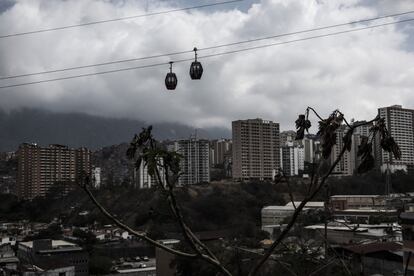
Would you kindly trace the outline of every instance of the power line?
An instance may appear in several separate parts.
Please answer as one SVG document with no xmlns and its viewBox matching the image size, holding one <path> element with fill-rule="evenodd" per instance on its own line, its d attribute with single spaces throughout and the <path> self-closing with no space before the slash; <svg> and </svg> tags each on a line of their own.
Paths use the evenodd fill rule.
<svg viewBox="0 0 414 276">
<path fill-rule="evenodd" d="M 364 23 L 378 20 L 388 18 L 394 17 L 401 16 L 414 13 L 414 9 L 410 11 L 387 15 L 371 18 L 354 21 L 346 22 L 333 25 L 325 26 L 309 29 L 302 30 L 288 33 L 274 35 L 258 38 L 242 41 L 231 43 L 214 46 L 203 48 L 197 49 L 201 51 L 207 49 L 212 49 L 224 47 L 228 46 L 232 46 L 247 43 L 254 42 L 282 37 L 287 36 L 306 33 L 311 32 L 329 29 L 344 26 L 351 25 L 360 23 Z"/>
<path fill-rule="evenodd" d="M 263 37 L 241 41 L 199 48 L 198 47 L 198 51 L 203 51 L 238 45 L 265 40 L 306 33 L 334 28 L 361 23 L 364 23 L 378 20 L 388 18 L 406 15 L 409 14 L 414 13 L 414 10 L 405 12 L 392 14 L 366 19 L 337 24 L 302 30 L 287 33 L 279 34 Z M 110 65 L 130 62 L 157 58 L 169 56 L 174 56 L 183 54 L 192 53 L 194 50 L 188 50 L 186 51 L 180 51 L 169 53 L 126 59 L 105 62 L 71 67 L 43 71 L 10 76 L 0 77 L 0 80 L 13 79 L 23 77 L 53 73 L 82 69 L 94 67 Z"/>
<path fill-rule="evenodd" d="M 192 50 L 188 50 L 186 51 L 174 52 L 172 53 L 155 55 L 136 58 L 119 60 L 93 64 L 87 65 L 78 66 L 66 68 L 52 70 L 37 72 L 24 74 L 11 76 L 0 77 L 0 80 L 13 79 L 23 77 L 53 73 L 82 69 L 101 66 L 108 65 L 137 61 L 158 58 L 162 57 L 173 56 L 183 54 L 191 53 L 195 52 Z"/>
<path fill-rule="evenodd" d="M 155 64 L 145 65 L 141 66 L 131 67 L 112 70 L 106 71 L 97 72 L 84 74 L 65 77 L 36 81 L 23 83 L 4 86 L 1 86 L 0 89 L 7 88 L 29 85 L 44 83 L 49 82 L 79 78 L 92 76 L 99 75 L 114 73 L 118 72 L 134 70 L 147 68 L 156 67 L 163 65 L 165 65 L 168 63 L 157 63 Z M 176 63 L 192 60 L 194 59 L 186 59 L 184 60 L 179 60 L 173 62 Z"/>
<path fill-rule="evenodd" d="M 12 37 L 21 36 L 32 34 L 48 32 L 60 30 L 89 26 L 94 25 L 111 22 L 121 21 L 134 19 L 138 18 L 158 15 L 171 13 L 180 11 L 184 11 L 194 9 L 198 9 L 227 4 L 244 1 L 245 0 L 232 0 L 228 1 L 206 4 L 202 5 L 192 6 L 181 8 L 157 12 L 143 14 L 124 17 L 110 19 L 104 20 L 94 21 L 83 23 L 65 26 L 50 28 L 36 30 L 10 34 L 0 35 L 0 39 L 8 38 Z"/>
<path fill-rule="evenodd" d="M 414 17 L 410 19 L 407 19 L 393 22 L 385 23 L 374 25 L 364 27 L 341 31 L 319 35 L 302 38 L 280 42 L 262 45 L 240 49 L 206 55 L 204 56 L 199 56 L 198 59 L 203 59 L 231 54 L 265 48 L 281 45 L 310 40 L 320 38 L 333 36 L 348 33 L 377 28 L 392 25 L 414 21 Z M 113 73 L 148 68 L 168 65 L 168 63 L 164 62 L 162 63 L 158 63 L 140 66 L 130 67 L 112 70 L 90 73 L 70 76 L 37 81 L 21 83 L 3 86 L 0 86 L 0 89 L 2 89 L 23 86 L 44 83 L 72 79 Z M 180 63 L 193 60 L 193 57 L 188 59 L 182 59 L 174 61 L 174 63 Z"/>
</svg>

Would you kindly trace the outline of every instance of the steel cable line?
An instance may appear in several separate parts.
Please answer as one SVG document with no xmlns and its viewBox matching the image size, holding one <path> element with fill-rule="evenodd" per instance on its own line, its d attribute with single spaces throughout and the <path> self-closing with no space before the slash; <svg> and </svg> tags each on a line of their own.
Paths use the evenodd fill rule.
<svg viewBox="0 0 414 276">
<path fill-rule="evenodd" d="M 198 48 L 198 51 L 203 51 L 231 46 L 239 45 L 248 43 L 277 38 L 294 35 L 335 28 L 343 26 L 369 22 L 387 18 L 401 16 L 409 14 L 414 13 L 414 10 L 410 11 L 381 16 L 373 18 L 365 19 L 343 23 L 333 25 L 325 26 L 309 29 L 286 33 L 273 35 L 264 37 L 235 42 L 206 47 Z M 94 67 L 110 65 L 130 62 L 157 58 L 170 56 L 174 56 L 183 54 L 192 53 L 194 50 L 188 50 L 184 51 L 180 51 L 162 54 L 153 55 L 141 57 L 126 59 L 105 62 L 85 65 L 76 66 L 58 69 L 49 70 L 37 72 L 16 75 L 0 77 L 0 80 L 12 79 L 31 76 L 53 73 L 89 68 Z M 237 0 L 242 1 L 244 0 Z"/>
<path fill-rule="evenodd" d="M 137 18 L 152 16 L 171 13 L 180 11 L 184 11 L 194 9 L 198 9 L 215 6 L 227 4 L 244 1 L 245 0 L 232 0 L 228 1 L 207 4 L 187 7 L 168 10 L 137 15 L 123 17 L 104 20 L 94 21 L 83 23 L 65 26 L 50 28 L 36 30 L 10 34 L 0 35 L 0 39 L 8 38 L 12 37 L 21 36 L 32 34 L 48 32 L 67 29 L 95 25 L 105 23 L 120 21 L 129 20 Z"/>
<path fill-rule="evenodd" d="M 319 38 L 334 36 L 342 34 L 355 32 L 364 30 L 377 28 L 392 25 L 414 21 L 414 17 L 410 19 L 407 19 L 393 22 L 385 23 L 341 31 L 319 35 L 302 38 L 280 42 L 239 49 L 206 55 L 197 57 L 200 59 L 204 59 L 209 58 L 242 52 L 265 48 L 281 45 L 293 43 L 302 41 L 306 41 Z M 72 79 L 91 76 L 107 74 L 126 71 L 155 67 L 168 65 L 167 61 L 162 63 L 158 63 L 140 66 L 130 67 L 105 71 L 83 74 L 56 78 L 15 84 L 0 86 L 0 89 L 10 88 L 15 87 L 43 83 Z M 174 63 L 180 63 L 193 60 L 193 58 L 189 58 L 187 59 L 183 59 L 175 60 Z"/>
</svg>

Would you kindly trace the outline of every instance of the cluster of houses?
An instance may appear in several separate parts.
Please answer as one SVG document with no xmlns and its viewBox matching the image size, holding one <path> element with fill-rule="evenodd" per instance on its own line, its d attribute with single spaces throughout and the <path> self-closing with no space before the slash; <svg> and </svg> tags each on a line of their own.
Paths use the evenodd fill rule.
<svg viewBox="0 0 414 276">
<path fill-rule="evenodd" d="M 75 227 L 61 228 L 62 232 L 61 239 L 42 239 L 34 238 L 47 229 L 53 224 L 59 224 L 55 219 L 52 223 L 36 223 L 25 221 L 0 223 L 0 275 L 22 275 L 26 276 L 37 275 L 55 275 L 59 276 L 90 275 L 89 267 L 92 260 L 91 253 L 82 242 L 76 232 L 82 231 L 91 235 L 96 242 L 94 243 L 93 252 L 99 256 L 105 256 L 111 260 L 111 270 L 105 275 L 118 275 L 116 274 L 143 276 L 157 276 L 157 267 L 154 249 L 132 237 L 129 233 L 111 225 L 87 227 Z M 158 268 L 161 271 L 171 268 L 163 268 L 159 263 Z"/>
<path fill-rule="evenodd" d="M 355 275 L 414 275 L 414 260 L 411 256 L 414 251 L 414 199 L 413 194 L 393 194 L 389 195 L 337 195 L 331 196 L 329 202 L 308 202 L 303 210 L 304 214 L 310 214 L 315 211 L 327 217 L 326 221 L 314 224 L 310 223 L 304 226 L 301 232 L 301 238 L 308 240 L 322 240 L 329 245 L 329 249 L 349 261 Z M 284 206 L 266 206 L 261 210 L 262 224 L 262 230 L 269 232 L 271 237 L 278 234 L 280 230 L 284 228 L 291 215 L 295 212 L 295 207 L 301 202 L 291 202 Z M 321 252 L 326 247 L 320 247 Z"/>
</svg>

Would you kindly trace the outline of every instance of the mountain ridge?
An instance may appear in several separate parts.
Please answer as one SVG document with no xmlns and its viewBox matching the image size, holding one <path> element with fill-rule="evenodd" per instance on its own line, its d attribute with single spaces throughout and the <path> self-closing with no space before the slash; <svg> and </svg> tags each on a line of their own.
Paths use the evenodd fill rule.
<svg viewBox="0 0 414 276">
<path fill-rule="evenodd" d="M 129 142 L 132 138 L 134 134 L 140 132 L 142 128 L 151 124 L 140 120 L 116 118 L 109 118 L 81 113 L 62 113 L 36 109 L 25 108 L 8 112 L 0 110 L 0 151 L 13 151 L 17 150 L 19 144 L 25 142 L 36 143 L 43 146 L 50 144 L 63 144 L 72 147 L 85 147 L 95 150 L 104 147 Z M 219 138 L 226 138 L 230 137 L 231 133 L 229 129 L 217 127 L 211 128 L 202 128 L 202 129 L 179 123 L 153 123 L 153 132 L 156 139 L 165 140 L 183 139 L 189 137 L 197 128 L 197 133 L 200 138 L 214 139 Z"/>
</svg>

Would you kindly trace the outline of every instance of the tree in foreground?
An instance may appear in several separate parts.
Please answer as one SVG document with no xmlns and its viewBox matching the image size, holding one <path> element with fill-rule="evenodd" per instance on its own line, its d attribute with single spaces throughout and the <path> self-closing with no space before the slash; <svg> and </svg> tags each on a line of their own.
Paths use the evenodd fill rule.
<svg viewBox="0 0 414 276">
<path fill-rule="evenodd" d="M 143 163 L 147 168 L 149 174 L 157 180 L 157 188 L 164 197 L 171 211 L 171 215 L 177 223 L 183 235 L 185 246 L 178 248 L 171 248 L 151 238 L 147 232 L 133 229 L 105 209 L 96 199 L 89 188 L 89 179 L 85 178 L 82 185 L 84 189 L 92 201 L 105 216 L 111 220 L 119 227 L 140 239 L 156 247 L 175 255 L 180 259 L 188 259 L 192 262 L 203 262 L 210 265 L 209 271 L 214 271 L 218 275 L 273 275 L 271 264 L 264 269 L 264 264 L 271 260 L 282 266 L 289 274 L 296 275 L 293 271 L 284 265 L 282 261 L 272 257 L 278 248 L 284 245 L 283 242 L 294 227 L 307 202 L 312 200 L 328 185 L 327 180 L 346 151 L 350 151 L 352 144 L 352 135 L 357 128 L 366 125 L 371 125 L 369 137 L 363 137 L 362 141 L 358 148 L 357 155 L 362 159 L 357 173 L 364 173 L 374 168 L 375 160 L 372 151 L 374 139 L 380 141 L 381 148 L 398 159 L 401 157 L 400 149 L 387 130 L 384 119 L 377 117 L 371 120 L 353 124 L 348 123 L 343 113 L 337 109 L 324 119 L 313 108 L 309 107 L 296 121 L 297 135 L 296 139 L 302 140 L 311 127 L 310 115 L 314 114 L 318 118 L 319 129 L 317 134 L 321 140 L 322 154 L 322 161 L 315 165 L 307 189 L 307 194 L 298 206 L 294 204 L 291 190 L 289 193 L 295 209 L 286 226 L 263 253 L 258 253 L 256 258 L 249 264 L 248 271 L 244 272 L 237 263 L 241 261 L 223 257 L 223 252 L 225 248 L 209 247 L 198 238 L 187 224 L 175 195 L 176 186 L 181 173 L 180 166 L 181 157 L 178 153 L 169 151 L 153 138 L 152 127 L 144 128 L 140 134 L 134 137 L 127 152 L 127 156 L 134 161 L 137 169 Z M 326 170 L 323 165 L 323 159 L 330 158 L 332 149 L 336 142 L 336 132 L 344 123 L 347 127 L 347 131 L 343 139 L 343 146 L 335 160 Z M 331 260 L 326 259 L 324 263 L 317 267 L 314 271 L 306 272 L 310 275 L 317 275 L 330 264 Z M 344 264 L 345 273 L 350 273 Z M 226 241 L 219 246 L 226 247 Z"/>
</svg>

